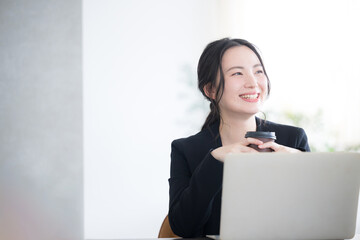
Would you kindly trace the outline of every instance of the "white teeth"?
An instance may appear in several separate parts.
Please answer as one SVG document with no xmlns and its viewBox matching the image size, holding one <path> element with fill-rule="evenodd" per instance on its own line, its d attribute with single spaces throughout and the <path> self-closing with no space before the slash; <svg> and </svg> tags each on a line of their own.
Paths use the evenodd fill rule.
<svg viewBox="0 0 360 240">
<path fill-rule="evenodd" d="M 243 95 L 239 96 L 242 98 L 249 99 L 256 99 L 258 96 L 258 94 L 255 94 L 251 95 Z"/>
</svg>

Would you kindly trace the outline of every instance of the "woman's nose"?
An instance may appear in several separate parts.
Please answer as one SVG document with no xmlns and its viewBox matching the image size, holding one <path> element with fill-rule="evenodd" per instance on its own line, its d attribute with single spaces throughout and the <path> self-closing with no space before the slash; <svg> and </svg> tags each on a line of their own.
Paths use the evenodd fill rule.
<svg viewBox="0 0 360 240">
<path fill-rule="evenodd" d="M 245 87 L 249 88 L 253 88 L 257 86 L 257 80 L 254 75 L 248 75 L 246 78 Z"/>
</svg>

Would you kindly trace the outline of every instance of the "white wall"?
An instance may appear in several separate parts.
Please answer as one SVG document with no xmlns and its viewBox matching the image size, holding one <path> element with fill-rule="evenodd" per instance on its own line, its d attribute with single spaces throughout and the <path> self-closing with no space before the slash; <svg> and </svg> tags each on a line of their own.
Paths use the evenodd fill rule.
<svg viewBox="0 0 360 240">
<path fill-rule="evenodd" d="M 195 79 L 196 63 L 205 45 L 216 37 L 216 10 L 217 2 L 213 0 L 194 1 L 190 0 L 184 1 L 98 1 L 86 0 L 84 5 L 84 121 L 85 187 L 85 238 L 122 238 L 139 237 L 156 237 L 162 221 L 168 211 L 168 185 L 170 157 L 170 144 L 173 139 L 183 137 L 198 130 L 203 120 L 202 106 L 194 112 L 191 108 L 194 103 L 198 104 L 202 98 L 191 81 Z"/>
</svg>

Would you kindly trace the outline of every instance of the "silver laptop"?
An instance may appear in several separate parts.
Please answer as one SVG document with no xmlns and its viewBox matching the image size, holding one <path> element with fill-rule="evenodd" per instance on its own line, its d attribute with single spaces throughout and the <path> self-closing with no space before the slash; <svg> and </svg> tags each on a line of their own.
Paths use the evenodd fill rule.
<svg viewBox="0 0 360 240">
<path fill-rule="evenodd" d="M 220 239 L 352 239 L 355 233 L 360 181 L 360 153 L 304 153 L 296 154 L 274 153 L 260 153 L 258 154 L 232 154 L 227 157 L 224 164 L 224 173 L 222 197 L 220 233 Z"/>
</svg>

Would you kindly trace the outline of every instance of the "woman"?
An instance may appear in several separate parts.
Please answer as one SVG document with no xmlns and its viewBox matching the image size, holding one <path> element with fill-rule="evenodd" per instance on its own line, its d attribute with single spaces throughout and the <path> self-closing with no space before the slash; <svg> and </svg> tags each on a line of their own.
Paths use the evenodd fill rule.
<svg viewBox="0 0 360 240">
<path fill-rule="evenodd" d="M 305 133 L 303 129 L 262 120 L 254 116 L 259 112 L 270 91 L 270 83 L 261 58 L 255 47 L 246 40 L 225 38 L 211 43 L 206 47 L 200 58 L 198 66 L 198 86 L 203 95 L 210 101 L 211 110 L 200 132 L 190 137 L 176 140 L 172 142 L 171 163 L 171 170 L 169 182 L 170 186 L 169 221 L 173 232 L 182 237 L 194 237 L 219 234 L 223 163 L 225 156 L 229 153 L 256 152 L 248 144 L 256 144 L 260 148 L 270 148 L 276 152 L 287 152 L 294 153 L 304 151 L 310 151 Z M 268 131 L 275 132 L 277 138 L 276 142 L 270 142 L 264 143 L 257 139 L 244 137 L 247 131 Z"/>
</svg>

